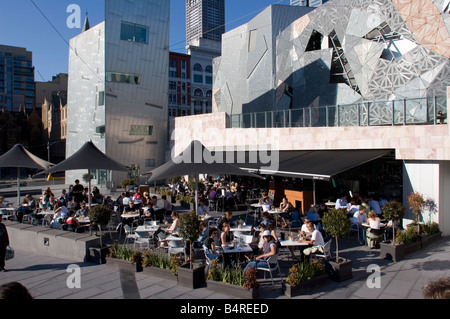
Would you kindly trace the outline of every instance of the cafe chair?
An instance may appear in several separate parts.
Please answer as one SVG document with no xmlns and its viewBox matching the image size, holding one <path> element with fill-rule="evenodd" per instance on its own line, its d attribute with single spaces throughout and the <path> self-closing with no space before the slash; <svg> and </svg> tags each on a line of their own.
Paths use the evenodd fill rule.
<svg viewBox="0 0 450 319">
<path fill-rule="evenodd" d="M 257 270 L 261 270 L 264 271 L 264 279 L 266 279 L 266 272 L 269 272 L 271 277 L 272 283 L 272 285 L 274 285 L 274 281 L 272 272 L 278 269 L 278 271 L 281 279 L 282 276 L 280 267 L 278 261 L 278 254 L 268 258 L 266 261 L 267 262 L 267 266 L 266 267 L 258 266 L 256 268 Z"/>
<path fill-rule="evenodd" d="M 134 241 L 134 250 L 136 250 L 136 246 L 146 246 L 148 251 L 150 248 L 150 244 L 151 238 L 148 236 L 146 236 L 138 232 L 136 232 L 136 238 Z"/>
<path fill-rule="evenodd" d="M 323 259 L 328 260 L 330 257 L 331 259 L 331 245 L 332 239 L 330 239 L 323 247 L 323 253 L 312 253 L 311 256 L 312 259 L 316 259 L 318 257 L 325 258 Z"/>
<path fill-rule="evenodd" d="M 220 255 L 218 254 L 213 254 L 211 250 L 209 249 L 204 245 L 203 244 L 204 255 L 205 253 L 206 264 L 208 267 L 207 271 L 208 270 L 210 269 L 212 265 L 212 261 L 218 259 Z M 224 263 L 218 262 L 218 265 L 222 265 Z"/>
<path fill-rule="evenodd" d="M 253 235 L 241 235 L 240 239 L 241 237 L 242 239 L 245 244 L 249 244 L 253 243 L 253 237 L 254 239 Z"/>
<path fill-rule="evenodd" d="M 127 244 L 129 240 L 136 241 L 137 237 L 137 236 L 133 231 L 129 225 L 124 225 L 123 227 L 125 234 L 125 240 L 124 244 Z"/>
<path fill-rule="evenodd" d="M 168 247 L 168 252 L 169 256 L 174 255 L 183 254 L 184 256 L 185 261 L 186 259 L 186 253 L 185 249 L 184 244 L 182 241 L 178 241 L 172 240 L 174 241 L 169 240 L 167 243 Z"/>
</svg>

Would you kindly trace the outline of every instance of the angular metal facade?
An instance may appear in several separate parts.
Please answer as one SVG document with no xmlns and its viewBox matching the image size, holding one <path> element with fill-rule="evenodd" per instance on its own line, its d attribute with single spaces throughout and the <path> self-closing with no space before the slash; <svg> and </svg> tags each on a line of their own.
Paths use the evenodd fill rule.
<svg viewBox="0 0 450 319">
<path fill-rule="evenodd" d="M 288 25 L 284 26 L 276 19 L 281 6 L 271 6 L 248 23 L 225 34 L 222 56 L 214 61 L 214 109 L 232 114 L 238 114 L 274 110 L 358 103 L 368 101 L 422 98 L 429 96 L 446 96 L 446 89 L 450 84 L 450 59 L 449 14 L 445 11 L 447 7 L 443 1 L 437 0 L 331 0 L 310 12 L 294 11 L 299 7 L 288 7 L 286 11 L 298 16 Z M 268 27 L 259 24 L 261 20 L 272 22 Z"/>
</svg>

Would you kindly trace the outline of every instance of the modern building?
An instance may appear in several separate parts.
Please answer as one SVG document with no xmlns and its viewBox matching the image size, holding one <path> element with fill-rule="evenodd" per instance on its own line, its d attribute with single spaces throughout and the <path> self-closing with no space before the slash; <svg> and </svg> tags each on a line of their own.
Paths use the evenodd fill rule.
<svg viewBox="0 0 450 319">
<path fill-rule="evenodd" d="M 86 141 L 92 140 L 97 147 L 110 157 L 127 166 L 138 167 L 141 173 L 152 169 L 164 163 L 168 130 L 169 34 L 169 1 L 161 0 L 138 0 L 133 2 L 117 0 L 105 0 L 105 21 L 84 31 L 70 41 L 69 68 L 67 129 L 67 157 L 75 153 Z M 99 171 L 93 172 L 98 185 L 107 186 L 111 181 L 118 185 L 123 178 L 127 177 L 126 173 Z M 74 171 L 66 173 L 66 181 L 80 179 L 84 171 Z M 138 177 L 140 172 L 135 172 Z"/>
<path fill-rule="evenodd" d="M 225 0 L 186 0 L 186 43 L 188 48 L 193 43 L 201 38 L 221 42 L 221 37 L 224 32 L 225 34 Z"/>
<path fill-rule="evenodd" d="M 222 46 L 222 56 L 214 60 L 213 103 L 213 114 L 176 118 L 174 154 L 178 154 L 193 140 L 199 140 L 220 159 L 220 151 L 228 151 L 226 160 L 253 171 L 258 171 L 270 178 L 296 177 L 301 187 L 314 191 L 329 186 L 329 192 L 318 197 L 316 201 L 334 200 L 342 194 L 334 192 L 341 177 L 345 177 L 346 191 L 359 192 L 366 196 L 375 192 L 389 199 L 399 199 L 408 208 L 407 198 L 413 191 L 421 193 L 429 204 L 422 214 L 424 222 L 436 221 L 444 235 L 450 235 L 450 200 L 447 195 L 450 190 L 450 130 L 446 120 L 450 95 L 450 28 L 446 3 L 436 0 L 332 0 L 312 10 L 302 7 L 272 5 L 248 23 L 224 34 Z"/>
<path fill-rule="evenodd" d="M 34 68 L 32 64 L 32 52 L 26 50 L 26 48 L 0 45 L 0 108 L 12 112 L 19 112 L 25 110 L 31 111 L 35 104 Z"/>
<path fill-rule="evenodd" d="M 36 97 L 35 85 L 34 68 L 32 62 L 32 53 L 25 48 L 4 45 L 0 45 L 0 130 L 2 133 L 0 136 L 0 155 L 11 149 L 16 144 L 21 144 L 28 148 L 35 154 L 39 156 L 44 155 L 39 153 L 41 143 L 42 129 L 42 123 L 40 117 L 40 108 L 35 109 L 35 95 Z M 2 170 L 2 177 L 8 178 L 6 170 Z"/>
</svg>

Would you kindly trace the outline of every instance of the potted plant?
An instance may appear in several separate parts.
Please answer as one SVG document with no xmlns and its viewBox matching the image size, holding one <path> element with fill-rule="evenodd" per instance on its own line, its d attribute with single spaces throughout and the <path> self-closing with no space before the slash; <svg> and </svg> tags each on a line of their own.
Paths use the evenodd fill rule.
<svg viewBox="0 0 450 319">
<path fill-rule="evenodd" d="M 413 227 L 410 227 L 405 230 L 398 230 L 397 233 L 397 240 L 405 246 L 403 248 L 404 252 L 404 256 L 414 252 L 420 249 L 421 248 L 421 244 L 417 230 Z"/>
<path fill-rule="evenodd" d="M 245 275 L 243 269 L 239 264 L 229 267 L 224 268 L 218 265 L 218 259 L 212 261 L 212 266 L 208 272 L 207 281 L 207 289 L 212 290 L 215 292 L 245 299 L 252 299 L 257 297 L 258 293 L 258 283 L 256 279 L 256 271 L 253 269 L 249 269 Z"/>
<path fill-rule="evenodd" d="M 181 264 L 181 262 L 175 254 L 171 259 L 167 254 L 163 252 L 157 251 L 146 251 L 143 255 L 143 263 L 142 261 L 143 268 L 143 272 L 157 277 L 166 279 L 171 280 L 177 280 L 177 269 Z"/>
<path fill-rule="evenodd" d="M 124 190 L 128 191 L 131 189 L 129 189 L 130 187 L 135 185 L 135 180 L 132 178 L 126 178 L 121 181 L 121 185 Z"/>
<path fill-rule="evenodd" d="M 90 247 L 90 256 L 94 258 L 91 259 L 100 263 L 106 263 L 105 257 L 108 252 L 108 247 L 103 245 L 102 240 L 102 226 L 107 226 L 111 218 L 111 210 L 107 206 L 101 205 L 96 205 L 89 210 L 88 216 L 90 220 L 93 227 L 98 227 L 99 231 L 99 235 L 100 247 Z"/>
<path fill-rule="evenodd" d="M 110 247 L 108 255 L 106 257 L 106 264 L 111 267 L 124 270 L 130 270 L 134 272 L 138 272 L 142 271 L 142 267 L 143 259 L 142 253 L 138 250 L 134 250 L 130 248 L 125 245 L 119 245 L 116 243 Z"/>
<path fill-rule="evenodd" d="M 426 202 L 423 197 L 423 195 L 418 192 L 412 192 L 408 198 L 408 201 L 409 207 L 414 215 L 414 223 L 410 226 L 417 226 L 417 232 L 419 233 L 421 232 L 419 223 L 420 219 L 420 217 L 424 208 L 425 208 Z"/>
<path fill-rule="evenodd" d="M 178 268 L 178 281 L 181 285 L 194 288 L 198 288 L 205 283 L 204 265 L 194 265 L 194 243 L 198 238 L 202 231 L 199 218 L 195 210 L 191 212 L 181 215 L 179 219 L 179 234 L 183 239 L 187 246 L 190 255 L 189 262 L 182 265 Z"/>
<path fill-rule="evenodd" d="M 289 275 L 286 280 L 285 289 L 285 296 L 292 297 L 306 293 L 312 290 L 325 284 L 328 280 L 328 276 L 326 273 L 325 268 L 322 262 L 318 260 L 313 260 L 310 262 L 298 263 L 300 264 L 292 266 L 289 270 Z"/>
<path fill-rule="evenodd" d="M 87 174 L 83 174 L 82 178 L 84 182 L 88 183 L 90 181 L 93 179 L 93 175 L 89 173 L 85 173 Z"/>
<path fill-rule="evenodd" d="M 392 230 L 393 238 L 392 243 L 388 241 L 380 243 L 380 257 L 382 258 L 391 259 L 395 262 L 404 258 L 404 244 L 396 241 L 395 235 L 396 235 L 395 227 L 396 221 L 401 221 L 405 213 L 406 209 L 400 201 L 391 200 L 382 208 L 382 212 L 385 219 L 390 221 L 392 225 Z"/>
<path fill-rule="evenodd" d="M 350 231 L 351 223 L 344 210 L 338 209 L 331 209 L 322 217 L 323 228 L 331 237 L 335 237 L 336 243 L 336 257 L 335 261 L 329 260 L 327 265 L 329 265 L 328 272 L 332 279 L 339 282 L 347 280 L 352 278 L 352 261 L 348 259 L 342 258 L 339 257 L 339 251 L 338 238 L 347 235 Z"/>
<path fill-rule="evenodd" d="M 423 225 L 423 229 L 424 233 L 422 235 L 421 233 L 421 238 L 422 248 L 427 246 L 439 239 L 441 238 L 442 234 L 441 230 L 440 232 L 439 224 L 435 222 L 434 222 Z"/>
</svg>

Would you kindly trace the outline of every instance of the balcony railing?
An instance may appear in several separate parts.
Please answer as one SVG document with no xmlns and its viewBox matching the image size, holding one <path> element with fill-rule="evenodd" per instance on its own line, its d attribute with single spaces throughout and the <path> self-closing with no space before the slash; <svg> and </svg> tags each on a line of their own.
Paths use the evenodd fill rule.
<svg viewBox="0 0 450 319">
<path fill-rule="evenodd" d="M 447 107 L 447 99 L 444 95 L 424 98 L 365 102 L 347 105 L 340 105 L 317 107 L 309 107 L 293 109 L 241 114 L 234 114 L 230 116 L 230 122 L 231 128 L 279 128 L 302 127 L 337 127 L 360 126 L 385 126 L 408 125 L 435 125 L 441 123 L 441 117 L 439 112 L 443 113 L 446 119 Z"/>
</svg>

